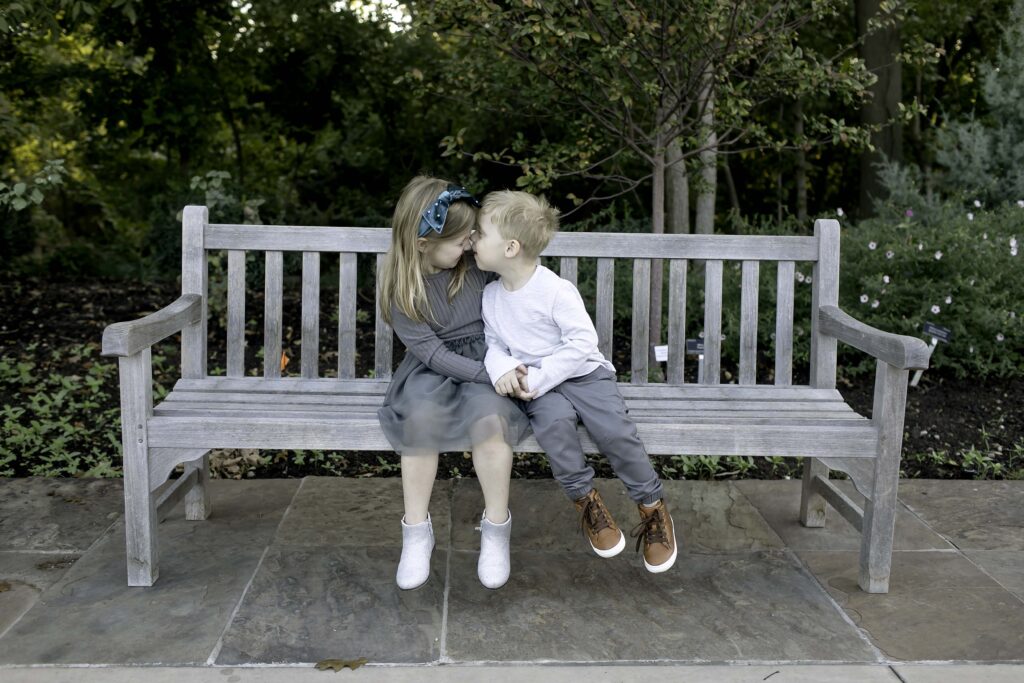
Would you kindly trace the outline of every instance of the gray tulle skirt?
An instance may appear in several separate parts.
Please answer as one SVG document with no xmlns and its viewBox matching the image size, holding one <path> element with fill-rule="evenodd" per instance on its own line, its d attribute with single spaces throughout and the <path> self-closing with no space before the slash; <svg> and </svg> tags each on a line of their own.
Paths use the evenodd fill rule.
<svg viewBox="0 0 1024 683">
<path fill-rule="evenodd" d="M 391 382 L 382 407 L 377 411 L 382 430 L 396 452 L 402 453 L 411 449 L 444 452 L 471 450 L 473 446 L 500 434 L 507 444 L 514 447 L 529 428 L 529 419 L 516 400 L 498 395 L 491 384 L 461 381 L 434 372 L 411 353 L 406 353 Z M 482 362 L 486 351 L 486 344 L 482 334 L 444 342 L 451 351 Z"/>
</svg>

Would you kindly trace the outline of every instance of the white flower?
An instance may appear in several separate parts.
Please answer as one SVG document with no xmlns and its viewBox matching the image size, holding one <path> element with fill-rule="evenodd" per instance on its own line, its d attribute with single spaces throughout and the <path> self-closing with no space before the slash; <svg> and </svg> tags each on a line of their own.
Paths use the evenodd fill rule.
<svg viewBox="0 0 1024 683">
<path fill-rule="evenodd" d="M 951 304 L 952 302 L 952 298 L 950 295 L 947 295 L 946 299 L 945 297 L 945 303 L 947 304 Z"/>
<path fill-rule="evenodd" d="M 975 282 L 975 278 L 974 280 L 973 278 L 969 280 L 969 284 L 970 286 L 974 286 Z"/>
<path fill-rule="evenodd" d="M 943 257 L 943 252 L 941 251 L 936 251 L 934 255 L 935 260 L 939 260 Z"/>
<path fill-rule="evenodd" d="M 969 345 L 969 353 L 974 353 L 974 348 L 972 344 L 970 347 Z"/>
<path fill-rule="evenodd" d="M 879 305 L 880 304 L 879 300 L 876 299 L 871 302 L 871 307 L 873 308 L 877 308 Z"/>
<path fill-rule="evenodd" d="M 931 310 L 932 314 L 936 314 L 940 313 L 941 308 L 937 305 L 932 305 Z"/>
<path fill-rule="evenodd" d="M 973 203 L 976 208 L 980 208 L 982 205 L 980 201 L 976 199 Z"/>
<path fill-rule="evenodd" d="M 1013 320 L 1016 316 L 1016 312 L 1012 311 L 1009 313 L 1009 317 Z"/>
<path fill-rule="evenodd" d="M 812 276 L 808 275 L 805 280 L 806 284 L 811 284 L 812 282 Z"/>
<path fill-rule="evenodd" d="M 886 252 L 885 257 L 888 259 L 892 259 L 894 256 L 894 251 L 890 250 Z"/>
<path fill-rule="evenodd" d="M 873 241 L 872 241 L 868 243 L 868 246 L 869 250 L 875 250 L 877 247 L 877 243 Z"/>
<path fill-rule="evenodd" d="M 882 279 L 885 284 L 887 284 L 891 282 L 890 276 L 884 274 Z"/>
<path fill-rule="evenodd" d="M 989 239 L 988 238 L 987 232 L 984 232 L 983 235 L 983 239 L 985 240 Z"/>
<path fill-rule="evenodd" d="M 1018 200 L 1017 203 L 1018 207 L 1023 208 L 1024 208 L 1024 200 Z"/>
<path fill-rule="evenodd" d="M 836 214 L 841 217 L 844 216 L 844 212 L 842 208 L 837 208 L 836 210 Z M 1024 202 L 1021 202 L 1022 206 L 1024 206 Z"/>
<path fill-rule="evenodd" d="M 797 271 L 795 274 L 795 279 L 799 282 L 804 282 L 805 278 L 805 277 L 801 272 Z"/>
<path fill-rule="evenodd" d="M 1015 236 L 1011 236 L 1010 240 L 1009 241 L 1009 245 L 1011 248 L 1015 248 L 1019 245 Z"/>
<path fill-rule="evenodd" d="M 1017 247 L 1013 247 L 1010 251 L 1011 256 L 1017 256 L 1018 252 L 1018 251 Z"/>
<path fill-rule="evenodd" d="M 860 297 L 861 304 L 862 303 L 867 303 L 869 300 L 869 296 L 865 293 L 863 293 Z"/>
<path fill-rule="evenodd" d="M 921 251 L 923 250 L 923 243 L 919 243 L 918 246 L 918 250 Z"/>
<path fill-rule="evenodd" d="M 970 212 L 968 212 L 966 216 L 968 221 L 973 221 L 974 217 L 974 214 Z"/>
<path fill-rule="evenodd" d="M 1001 333 L 997 333 L 996 337 L 996 341 L 999 342 L 1003 342 L 1005 338 L 1003 334 Z"/>
</svg>

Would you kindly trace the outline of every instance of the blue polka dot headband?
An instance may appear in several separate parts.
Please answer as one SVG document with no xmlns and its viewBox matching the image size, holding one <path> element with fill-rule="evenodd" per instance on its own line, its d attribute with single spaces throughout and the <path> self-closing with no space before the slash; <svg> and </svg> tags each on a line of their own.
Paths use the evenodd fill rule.
<svg viewBox="0 0 1024 683">
<path fill-rule="evenodd" d="M 440 193 L 437 199 L 422 212 L 418 232 L 418 237 L 425 237 L 431 230 L 441 235 L 444 226 L 449 208 L 452 203 L 461 200 L 467 201 L 477 208 L 481 206 L 480 202 L 462 186 L 448 185 L 447 189 Z"/>
</svg>

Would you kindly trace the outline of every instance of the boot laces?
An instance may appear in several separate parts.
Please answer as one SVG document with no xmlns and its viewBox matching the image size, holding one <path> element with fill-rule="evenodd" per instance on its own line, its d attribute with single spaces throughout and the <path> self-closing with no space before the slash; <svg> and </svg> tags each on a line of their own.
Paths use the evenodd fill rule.
<svg viewBox="0 0 1024 683">
<path fill-rule="evenodd" d="M 660 508 L 656 508 L 649 514 L 641 515 L 642 519 L 631 531 L 630 535 L 637 538 L 636 551 L 639 551 L 642 545 L 652 545 L 658 543 L 668 546 L 667 530 L 662 517 L 662 512 Z"/>
</svg>

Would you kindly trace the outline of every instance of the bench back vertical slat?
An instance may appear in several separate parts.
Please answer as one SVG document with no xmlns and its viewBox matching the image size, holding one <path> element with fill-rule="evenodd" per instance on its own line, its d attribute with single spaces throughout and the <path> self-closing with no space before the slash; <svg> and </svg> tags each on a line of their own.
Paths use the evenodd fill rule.
<svg viewBox="0 0 1024 683">
<path fill-rule="evenodd" d="M 614 288 L 614 258 L 598 258 L 597 263 L 596 306 L 596 329 L 598 336 L 598 348 L 605 358 L 611 359 L 613 346 Z"/>
<path fill-rule="evenodd" d="M 182 349 L 181 353 L 182 377 L 186 379 L 197 379 L 206 377 L 207 371 L 208 265 L 204 241 L 204 234 L 208 221 L 208 209 L 204 206 L 186 206 L 182 215 L 183 226 L 182 243 L 182 294 L 198 294 L 201 298 L 202 311 L 198 322 L 185 326 L 182 332 Z"/>
<path fill-rule="evenodd" d="M 280 360 L 281 356 L 282 313 L 283 291 L 283 253 L 279 251 L 267 251 L 265 255 L 265 310 L 264 333 L 264 378 L 277 378 L 281 376 Z"/>
<path fill-rule="evenodd" d="M 242 250 L 228 250 L 227 331 L 226 371 L 228 377 L 244 377 L 244 361 L 245 341 L 244 336 L 245 324 L 246 252 Z"/>
<path fill-rule="evenodd" d="M 560 270 L 559 275 L 570 282 L 576 287 L 578 284 L 578 259 L 573 257 L 562 257 L 560 260 Z"/>
<path fill-rule="evenodd" d="M 301 374 L 303 378 L 318 378 L 319 342 L 319 309 L 320 287 L 320 252 L 303 252 L 301 307 Z"/>
<path fill-rule="evenodd" d="M 722 296 L 723 264 L 722 260 L 706 260 L 705 265 L 705 311 L 704 334 L 704 361 L 703 384 L 715 385 L 720 384 L 721 344 L 722 324 Z"/>
<path fill-rule="evenodd" d="M 683 384 L 686 346 L 685 341 L 686 305 L 686 290 L 687 260 L 683 259 L 672 259 L 670 263 L 669 294 L 668 355 L 666 380 L 670 384 Z"/>
<path fill-rule="evenodd" d="M 811 325 L 810 385 L 817 388 L 835 389 L 836 384 L 837 354 L 837 341 L 835 337 L 821 334 L 818 312 L 823 305 L 838 305 L 839 273 L 839 222 L 833 219 L 817 219 L 815 223 L 814 233 L 819 242 L 819 254 L 813 268 Z"/>
<path fill-rule="evenodd" d="M 355 253 L 341 253 L 339 268 L 339 312 L 338 335 L 338 377 L 344 379 L 351 379 L 355 377 L 356 319 L 357 259 Z"/>
<path fill-rule="evenodd" d="M 376 321 L 375 330 L 375 377 L 379 379 L 390 379 L 392 375 L 392 356 L 393 336 L 392 329 L 383 318 L 379 304 L 375 308 Z M 385 253 L 378 253 L 376 259 L 376 294 L 375 301 L 379 302 L 381 285 L 380 278 L 387 256 Z"/>
<path fill-rule="evenodd" d="M 651 260 L 638 258 L 634 260 L 632 327 L 632 347 L 631 380 L 633 384 L 648 383 L 649 350 L 650 286 Z"/>
<path fill-rule="evenodd" d="M 794 290 L 795 265 L 793 261 L 779 261 L 778 266 L 775 343 L 775 384 L 781 386 L 790 386 L 792 382 L 793 336 Z"/>
<path fill-rule="evenodd" d="M 758 304 L 759 288 L 759 261 L 743 261 L 742 266 L 740 338 L 739 385 L 756 385 L 757 353 Z"/>
</svg>

